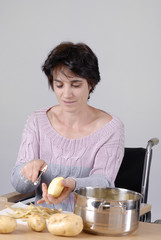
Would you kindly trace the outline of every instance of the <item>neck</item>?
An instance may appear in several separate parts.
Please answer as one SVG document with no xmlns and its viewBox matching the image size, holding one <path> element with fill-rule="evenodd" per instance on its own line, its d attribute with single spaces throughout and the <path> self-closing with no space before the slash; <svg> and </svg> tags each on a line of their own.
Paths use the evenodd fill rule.
<svg viewBox="0 0 161 240">
<path fill-rule="evenodd" d="M 83 109 L 79 109 L 75 111 L 64 111 L 64 110 L 60 108 L 57 117 L 58 115 L 59 121 L 60 121 L 66 126 L 72 128 L 78 127 L 85 124 L 89 121 L 89 116 L 91 116 L 92 111 L 92 107 L 88 105 L 86 105 Z"/>
</svg>

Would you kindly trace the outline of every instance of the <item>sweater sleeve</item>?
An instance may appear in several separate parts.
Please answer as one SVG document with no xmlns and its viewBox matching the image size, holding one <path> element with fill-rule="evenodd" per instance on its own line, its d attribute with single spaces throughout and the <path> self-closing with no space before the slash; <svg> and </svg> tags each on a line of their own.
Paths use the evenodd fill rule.
<svg viewBox="0 0 161 240">
<path fill-rule="evenodd" d="M 80 188 L 81 187 L 93 186 L 98 187 L 112 187 L 114 186 L 114 182 L 120 167 L 123 158 L 124 152 L 124 127 L 122 126 L 112 133 L 110 137 L 98 150 L 96 154 L 93 167 L 91 171 L 90 172 L 89 177 L 83 178 L 76 178 L 76 189 Z"/>
<path fill-rule="evenodd" d="M 16 190 L 17 191 L 21 193 L 28 193 L 34 191 L 38 186 L 34 187 L 36 186 L 31 181 L 27 179 L 23 176 L 21 171 L 25 164 L 30 161 L 34 159 L 38 159 L 39 157 L 39 153 L 38 134 L 36 120 L 33 116 L 32 114 L 27 120 L 24 129 L 22 136 L 22 138 L 19 151 L 17 160 L 15 165 L 11 173 L 11 182 L 13 186 Z"/>
</svg>

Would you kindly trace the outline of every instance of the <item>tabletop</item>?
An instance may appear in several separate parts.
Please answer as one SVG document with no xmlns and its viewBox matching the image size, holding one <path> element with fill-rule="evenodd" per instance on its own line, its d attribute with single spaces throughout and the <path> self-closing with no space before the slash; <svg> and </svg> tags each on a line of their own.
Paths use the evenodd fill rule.
<svg viewBox="0 0 161 240">
<path fill-rule="evenodd" d="M 69 237 L 55 236 L 48 232 L 47 228 L 42 232 L 35 232 L 33 231 L 26 225 L 19 224 L 14 232 L 9 234 L 0 234 L 0 240 L 26 240 L 30 239 L 39 240 L 47 240 L 45 239 L 52 240 L 75 240 L 73 239 L 80 240 L 87 240 L 91 239 L 100 240 L 147 240 L 155 239 L 153 240 L 161 240 L 161 224 L 147 223 L 139 222 L 139 225 L 138 229 L 134 232 L 128 235 L 119 237 L 110 236 L 96 235 L 88 233 L 86 233 L 83 231 L 78 235 L 74 237 Z M 0 210 L 4 209 L 6 205 L 11 205 L 14 203 L 5 202 L 5 200 L 1 199 L 0 204 Z"/>
</svg>

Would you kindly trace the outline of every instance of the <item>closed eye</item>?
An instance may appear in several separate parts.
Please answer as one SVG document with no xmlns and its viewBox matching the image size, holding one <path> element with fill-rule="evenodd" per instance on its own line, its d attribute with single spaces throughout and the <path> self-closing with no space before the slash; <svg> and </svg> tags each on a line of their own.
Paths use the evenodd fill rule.
<svg viewBox="0 0 161 240">
<path fill-rule="evenodd" d="M 82 85 L 79 84 L 75 85 L 77 84 L 73 84 L 72 87 L 77 88 L 78 88 Z"/>
<path fill-rule="evenodd" d="M 62 85 L 56 85 L 57 88 L 62 88 L 64 86 Z"/>
</svg>

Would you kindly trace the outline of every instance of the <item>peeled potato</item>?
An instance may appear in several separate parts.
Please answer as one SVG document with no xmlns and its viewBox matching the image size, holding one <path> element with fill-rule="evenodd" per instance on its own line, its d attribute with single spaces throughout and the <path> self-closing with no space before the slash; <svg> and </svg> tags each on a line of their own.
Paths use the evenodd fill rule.
<svg viewBox="0 0 161 240">
<path fill-rule="evenodd" d="M 30 216 L 28 220 L 28 225 L 32 230 L 37 231 L 39 232 L 44 230 L 46 227 L 46 221 L 44 217 L 38 214 L 34 214 Z"/>
<path fill-rule="evenodd" d="M 0 218 L 0 233 L 9 233 L 13 232 L 16 228 L 17 227 L 17 223 L 15 219 L 11 217 L 3 215 L 1 215 Z"/>
<path fill-rule="evenodd" d="M 75 214 L 61 213 L 56 213 L 58 214 L 54 214 L 49 218 L 48 225 L 48 230 L 51 234 L 63 236 L 73 236 L 77 235 L 82 231 L 83 227 L 83 221 L 81 217 Z"/>
<path fill-rule="evenodd" d="M 56 198 L 57 197 L 60 195 L 64 188 L 65 187 L 61 184 L 61 180 L 65 179 L 62 177 L 56 177 L 58 178 L 54 178 L 49 185 L 48 190 L 48 194 L 50 194 L 54 197 Z"/>
</svg>

